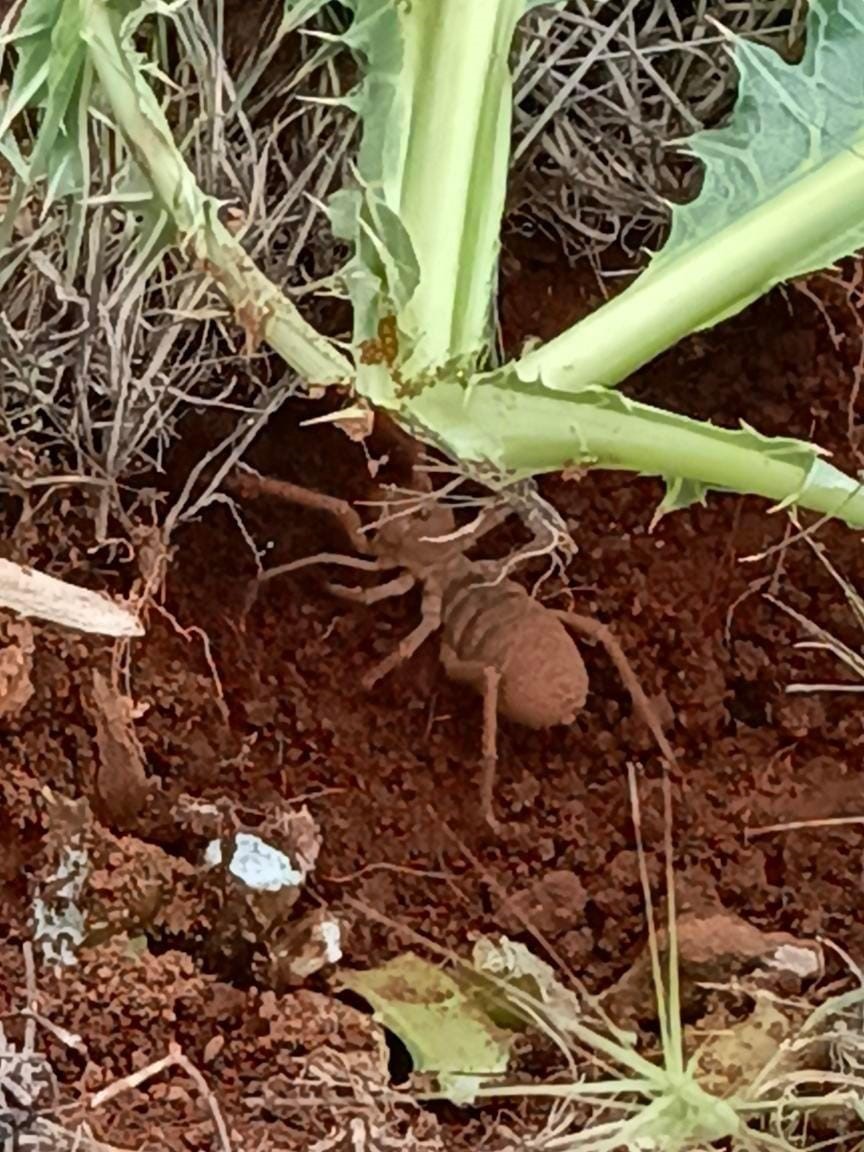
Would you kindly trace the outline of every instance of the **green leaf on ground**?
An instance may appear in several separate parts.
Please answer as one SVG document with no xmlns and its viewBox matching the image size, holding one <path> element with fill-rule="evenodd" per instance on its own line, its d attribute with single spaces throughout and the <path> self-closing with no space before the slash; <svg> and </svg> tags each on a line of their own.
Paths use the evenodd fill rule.
<svg viewBox="0 0 864 1152">
<path fill-rule="evenodd" d="M 406 953 L 376 968 L 342 974 L 342 986 L 356 993 L 372 1006 L 375 1019 L 404 1043 L 411 1057 L 415 1071 L 434 1074 L 442 1093 L 455 1103 L 471 1103 L 479 1087 L 490 1078 L 506 1072 L 512 1038 L 493 1023 L 472 992 L 460 986 L 454 977 L 413 953 Z"/>
</svg>

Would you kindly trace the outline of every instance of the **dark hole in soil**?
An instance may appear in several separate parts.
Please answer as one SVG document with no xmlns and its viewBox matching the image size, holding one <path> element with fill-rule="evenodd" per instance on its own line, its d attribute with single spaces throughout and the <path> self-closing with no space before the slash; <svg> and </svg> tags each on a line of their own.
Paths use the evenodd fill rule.
<svg viewBox="0 0 864 1152">
<path fill-rule="evenodd" d="M 391 1082 L 394 1087 L 402 1086 L 408 1082 L 413 1072 L 413 1061 L 405 1044 L 395 1033 L 386 1027 L 382 1029 L 388 1052 L 388 1070 Z M 349 990 L 340 990 L 336 995 L 337 999 L 349 1006 L 367 1015 L 373 1014 L 369 1004 L 361 997 Z"/>
<path fill-rule="evenodd" d="M 749 683 L 741 678 L 729 683 L 733 693 L 729 700 L 729 711 L 733 719 L 752 728 L 759 728 L 765 725 L 767 721 L 765 702 L 759 690 L 759 686 Z"/>
<path fill-rule="evenodd" d="M 780 889 L 784 886 L 785 870 L 785 856 L 783 846 L 778 844 L 775 848 L 764 852 L 764 868 L 766 879 L 771 886 Z"/>
<path fill-rule="evenodd" d="M 586 905 L 584 911 L 585 921 L 595 936 L 595 938 L 602 935 L 606 922 L 607 917 L 603 909 L 599 907 L 595 901 L 589 900 Z"/>
<path fill-rule="evenodd" d="M 388 1069 L 391 1081 L 394 1086 L 398 1087 L 408 1082 L 413 1071 L 413 1062 L 406 1046 L 400 1038 L 388 1028 L 384 1032 L 389 1055 L 388 1064 Z"/>
</svg>

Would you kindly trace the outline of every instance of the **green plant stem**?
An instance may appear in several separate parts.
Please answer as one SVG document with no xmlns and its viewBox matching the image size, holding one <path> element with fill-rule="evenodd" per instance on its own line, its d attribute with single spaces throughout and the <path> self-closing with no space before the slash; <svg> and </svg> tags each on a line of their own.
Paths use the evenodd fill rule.
<svg viewBox="0 0 864 1152">
<path fill-rule="evenodd" d="M 589 391 L 571 395 L 519 383 L 513 370 L 467 388 L 460 383 L 446 381 L 429 387 L 402 407 L 401 417 L 466 461 L 490 461 L 504 470 L 530 474 L 576 465 L 625 469 L 758 495 L 777 502 L 794 500 L 805 508 L 840 517 L 855 526 L 864 527 L 864 498 L 858 484 L 828 464 L 806 445 L 763 440 L 757 448 L 755 435 L 718 429 L 618 397 Z M 121 17 L 102 0 L 82 0 L 86 5 L 85 43 L 117 124 L 140 167 L 174 225 L 183 250 L 216 281 L 253 338 L 263 337 L 308 383 L 332 384 L 354 380 L 353 365 L 306 321 L 286 297 L 260 270 L 218 218 L 216 202 L 202 192 L 173 140 L 167 121 L 132 51 L 124 43 Z M 585 323 L 607 326 L 608 353 L 623 342 L 633 290 L 620 297 L 614 325 L 608 323 L 609 310 L 603 308 Z M 677 273 L 669 272 L 665 292 L 666 303 L 686 294 Z M 475 129 L 492 135 L 501 126 L 488 105 Z M 551 359 L 567 361 L 567 334 L 535 355 L 552 350 Z M 495 9 L 508 12 L 506 23 L 516 14 L 514 0 L 496 0 Z M 687 272 L 688 289 L 700 248 Z M 467 228 L 472 216 L 469 210 L 460 217 Z M 676 338 L 667 319 L 667 340 Z M 692 314 L 678 326 L 692 327 Z M 423 196 L 415 189 L 417 211 Z M 707 243 L 705 261 L 714 249 Z M 760 250 L 765 254 L 776 237 Z"/>
<path fill-rule="evenodd" d="M 708 327 L 733 314 L 785 278 L 783 269 L 805 261 L 810 253 L 860 224 L 864 199 L 864 160 L 859 150 L 848 149 L 740 220 L 655 270 L 650 267 L 633 285 L 550 342 L 524 355 L 517 363 L 517 373 L 524 382 L 541 381 L 548 387 L 571 392 L 595 385 L 617 386 L 641 367 L 691 333 Z"/>
<path fill-rule="evenodd" d="M 401 143 L 405 155 L 397 201 L 399 215 L 409 232 L 421 270 L 420 280 L 409 310 L 413 315 L 422 349 L 418 367 L 437 367 L 457 358 L 485 354 L 491 335 L 492 303 L 496 287 L 499 238 L 507 184 L 512 97 L 508 55 L 516 24 L 525 9 L 525 0 L 484 0 L 466 5 L 465 0 L 437 0 L 434 4 L 414 2 L 401 18 L 406 50 L 401 84 L 411 89 Z"/>
<path fill-rule="evenodd" d="M 582 1082 L 553 1082 L 534 1084 L 481 1086 L 476 1092 L 477 1099 L 503 1097 L 548 1097 L 577 1100 L 635 1094 L 649 1099 L 657 1093 L 662 1069 L 658 1067 L 658 1076 L 651 1080 L 635 1079 L 623 1077 L 619 1080 L 586 1081 Z M 604 1099 L 604 1107 L 620 1107 L 624 1110 L 634 1112 L 639 1110 L 640 1105 Z"/>
<path fill-rule="evenodd" d="M 411 402 L 414 414 L 460 459 L 490 462 L 499 468 L 527 475 L 581 466 L 628 470 L 663 477 L 678 477 L 711 487 L 760 496 L 777 503 L 792 502 L 816 512 L 836 516 L 855 527 L 864 527 L 864 488 L 820 457 L 814 448 L 802 443 L 757 438 L 753 433 L 719 428 L 628 400 L 616 393 L 587 392 L 571 396 L 534 386 L 485 381 L 468 390 L 456 383 L 439 383 Z"/>
<path fill-rule="evenodd" d="M 302 317 L 297 309 L 256 266 L 240 244 L 218 218 L 216 202 L 204 195 L 176 146 L 162 109 L 123 42 L 120 17 L 103 0 L 88 0 L 84 39 L 117 125 L 135 159 L 176 228 L 179 243 L 190 260 L 213 277 L 254 342 L 262 336 L 308 384 L 332 384 L 353 379 L 353 365 Z"/>
</svg>

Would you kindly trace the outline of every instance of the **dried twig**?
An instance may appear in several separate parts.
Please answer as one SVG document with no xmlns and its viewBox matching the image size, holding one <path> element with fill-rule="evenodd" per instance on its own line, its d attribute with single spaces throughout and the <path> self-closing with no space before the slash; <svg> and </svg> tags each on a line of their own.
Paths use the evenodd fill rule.
<svg viewBox="0 0 864 1152">
<path fill-rule="evenodd" d="M 178 1067 L 192 1080 L 208 1107 L 223 1152 L 232 1152 L 231 1138 L 217 1099 L 209 1087 L 204 1076 L 182 1051 L 178 1044 L 172 1043 L 167 1054 L 99 1091 L 90 1098 L 90 1109 L 100 1108 L 123 1093 L 137 1088 L 170 1068 Z"/>
<path fill-rule="evenodd" d="M 834 817 L 786 822 L 746 828 L 744 835 L 747 840 L 761 835 L 820 827 L 838 827 L 864 825 L 864 816 L 850 816 L 848 817 Z"/>
<path fill-rule="evenodd" d="M 3 412 L 0 435 L 6 486 L 15 491 L 36 482 L 51 491 L 61 482 L 95 489 L 97 538 L 107 536 L 109 515 L 125 516 L 123 483 L 143 473 L 161 472 L 180 419 L 192 411 L 221 408 L 233 413 L 259 415 L 249 397 L 272 373 L 269 357 L 261 355 L 254 366 L 235 345 L 233 321 L 207 275 L 179 267 L 156 207 L 141 201 L 143 222 L 117 207 L 117 189 L 127 183 L 132 159 L 109 127 L 91 117 L 82 144 L 93 160 L 86 207 L 59 199 L 46 214 L 36 194 L 24 200 L 6 239 L 0 236 L 0 374 Z M 334 271 L 342 253 L 321 216 L 321 203 L 342 178 L 357 131 L 347 110 L 300 101 L 298 94 L 338 95 L 341 81 L 328 58 L 312 67 L 320 46 L 308 38 L 298 38 L 296 71 L 261 74 L 256 57 L 242 62 L 235 83 L 225 65 L 221 8 L 173 7 L 172 16 L 183 47 L 179 62 L 163 65 L 173 81 L 163 94 L 179 145 L 207 191 L 224 202 L 243 233 L 244 244 L 272 279 L 293 290 Z M 47 463 L 34 478 L 21 469 L 15 456 L 26 443 Z M 287 109 L 275 118 L 263 109 Z"/>
<path fill-rule="evenodd" d="M 115 637 L 131 637 L 143 635 L 143 627 L 135 614 L 127 608 L 103 595 L 74 585 L 68 582 L 7 560 L 0 560 L 0 606 L 11 609 L 25 617 L 35 617 L 85 632 Z"/>
</svg>

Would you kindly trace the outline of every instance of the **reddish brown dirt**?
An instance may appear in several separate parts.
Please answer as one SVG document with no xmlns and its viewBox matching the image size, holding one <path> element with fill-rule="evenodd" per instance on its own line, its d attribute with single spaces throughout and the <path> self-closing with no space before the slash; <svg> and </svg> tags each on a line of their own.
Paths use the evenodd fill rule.
<svg viewBox="0 0 864 1152">
<path fill-rule="evenodd" d="M 644 924 L 626 782 L 627 763 L 639 766 L 651 869 L 658 878 L 662 837 L 658 758 L 603 653 L 586 652 L 592 684 L 588 705 L 572 729 L 538 733 L 504 725 L 497 800 L 507 828 L 496 840 L 480 821 L 478 789 L 480 718 L 477 698 L 445 681 L 432 643 L 372 695 L 359 688 L 360 677 L 416 620 L 416 598 L 367 609 L 333 602 L 313 571 L 269 584 L 242 631 L 239 616 L 253 564 L 232 518 L 217 505 L 178 537 L 168 574 L 167 605 L 186 637 L 155 611 L 130 657 L 128 692 L 144 710 L 135 725 L 149 771 L 161 790 L 135 828 L 136 839 L 110 851 L 103 897 L 111 906 L 111 863 L 128 879 L 128 860 L 150 859 L 141 840 L 188 864 L 204 842 L 169 819 L 170 802 L 180 794 L 233 800 L 249 818 L 302 798 L 321 828 L 322 847 L 313 888 L 301 900 L 297 915 L 321 902 L 346 922 L 345 964 L 364 966 L 391 956 L 420 933 L 464 955 L 472 934 L 497 930 L 524 934 L 523 914 L 535 917 L 560 957 L 596 989 L 623 975 L 643 940 Z M 836 588 L 803 543 L 754 564 L 742 560 L 781 541 L 786 521 L 754 500 L 718 496 L 647 531 L 660 486 L 631 476 L 597 475 L 574 481 L 547 480 L 543 490 L 567 517 L 580 549 L 568 572 L 575 610 L 595 614 L 615 628 L 649 693 L 666 698 L 682 767 L 674 796 L 676 868 L 684 907 L 721 904 L 765 930 L 824 935 L 864 962 L 860 891 L 864 826 L 747 835 L 771 823 L 863 813 L 864 717 L 852 694 L 787 696 L 791 681 L 841 678 L 829 657 L 795 648 L 799 628 L 764 599 L 758 581 L 776 571 L 783 598 L 854 645 L 862 642 Z M 252 947 L 213 951 L 190 928 L 162 919 L 143 954 L 117 943 L 59 974 L 39 969 L 43 1013 L 81 1036 L 86 1052 L 47 1038 L 69 1124 L 85 1115 L 96 1134 L 121 1147 L 216 1148 L 212 1119 L 194 1084 L 178 1070 L 87 1112 L 88 1094 L 163 1055 L 175 1039 L 206 1074 L 238 1148 L 351 1147 L 352 1122 L 378 1132 L 376 1147 L 476 1147 L 500 1119 L 500 1109 L 389 1109 L 373 1094 L 358 1104 L 339 1084 L 386 1080 L 374 1030 L 329 995 L 323 975 L 298 991 L 272 992 Z M 851 374 L 811 302 L 795 293 L 767 301 L 711 335 L 694 339 L 649 368 L 629 388 L 635 396 L 720 422 L 742 419 L 766 432 L 816 437 L 847 469 L 857 466 L 846 437 Z M 68 796 L 92 795 L 97 753 L 95 724 L 85 704 L 95 668 L 110 672 L 110 647 L 39 628 L 31 677 L 36 692 L 17 715 L 3 717 L 4 771 L 0 780 L 3 1012 L 24 1007 L 24 956 L 33 878 L 48 867 L 43 787 Z M 363 491 L 364 456 L 339 433 L 298 429 L 301 408 L 288 408 L 274 420 L 251 457 L 261 470 L 343 496 Z M 503 314 L 509 342 L 553 334 L 588 307 L 588 291 L 567 292 L 568 274 L 557 265 L 523 262 L 515 283 L 505 289 Z M 343 543 L 319 515 L 264 502 L 244 511 L 258 542 L 273 541 L 268 564 Z M 834 524 L 820 534 L 838 568 L 854 579 L 862 573 L 856 535 Z M 130 571 L 100 555 L 88 561 L 93 583 L 128 586 Z M 128 892 L 117 880 L 113 914 L 123 902 L 131 935 L 139 933 Z M 210 639 L 220 690 L 205 660 L 202 633 Z"/>
</svg>

